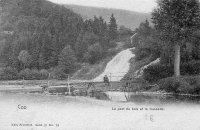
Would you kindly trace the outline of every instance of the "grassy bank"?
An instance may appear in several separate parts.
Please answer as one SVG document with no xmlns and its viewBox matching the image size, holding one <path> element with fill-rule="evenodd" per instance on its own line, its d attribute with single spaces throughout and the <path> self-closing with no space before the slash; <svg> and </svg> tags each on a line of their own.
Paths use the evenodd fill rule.
<svg viewBox="0 0 200 130">
<path fill-rule="evenodd" d="M 182 76 L 180 77 L 170 77 L 162 79 L 157 82 L 145 84 L 146 85 L 141 85 L 138 91 L 145 92 L 155 92 L 164 93 L 177 94 L 181 95 L 184 94 L 189 95 L 187 94 L 196 95 L 200 95 L 200 76 Z"/>
</svg>

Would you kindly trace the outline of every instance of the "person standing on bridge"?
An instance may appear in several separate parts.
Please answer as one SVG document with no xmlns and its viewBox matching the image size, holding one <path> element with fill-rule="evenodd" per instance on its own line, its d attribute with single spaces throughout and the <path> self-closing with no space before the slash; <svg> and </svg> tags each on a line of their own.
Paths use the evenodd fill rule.
<svg viewBox="0 0 200 130">
<path fill-rule="evenodd" d="M 110 86 L 109 79 L 107 75 L 105 75 L 103 79 L 103 80 L 105 84 L 105 85 Z"/>
</svg>

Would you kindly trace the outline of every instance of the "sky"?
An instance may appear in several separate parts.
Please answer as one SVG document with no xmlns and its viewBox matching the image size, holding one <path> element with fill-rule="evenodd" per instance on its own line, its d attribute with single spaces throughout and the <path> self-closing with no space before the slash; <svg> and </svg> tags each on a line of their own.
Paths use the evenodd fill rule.
<svg viewBox="0 0 200 130">
<path fill-rule="evenodd" d="M 133 11 L 149 13 L 150 12 L 156 7 L 156 0 L 49 0 L 49 1 L 60 4 L 69 4 L 82 5 L 86 6 L 103 7 L 110 8 L 123 9 Z"/>
</svg>

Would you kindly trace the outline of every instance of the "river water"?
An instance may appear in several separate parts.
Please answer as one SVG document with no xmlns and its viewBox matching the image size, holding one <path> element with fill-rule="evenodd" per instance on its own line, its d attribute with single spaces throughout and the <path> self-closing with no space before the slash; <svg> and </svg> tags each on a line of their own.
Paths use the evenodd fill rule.
<svg viewBox="0 0 200 130">
<path fill-rule="evenodd" d="M 200 130 L 200 108 L 199 97 L 192 97 L 167 95 L 157 95 L 129 93 L 129 94 L 121 92 L 106 92 L 107 95 L 110 100 L 102 100 L 81 96 L 72 97 L 61 94 L 43 94 L 34 92 L 36 93 L 0 93 L 0 129 L 3 130 L 15 129 L 19 130 L 28 129 L 43 129 L 54 130 L 58 129 L 75 130 L 136 130 Z M 128 102 L 126 101 L 125 94 L 128 98 Z"/>
</svg>

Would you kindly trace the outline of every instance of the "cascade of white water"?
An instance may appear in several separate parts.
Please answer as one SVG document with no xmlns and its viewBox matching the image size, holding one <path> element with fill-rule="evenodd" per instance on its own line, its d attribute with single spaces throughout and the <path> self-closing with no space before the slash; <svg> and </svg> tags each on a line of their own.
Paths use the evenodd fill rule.
<svg viewBox="0 0 200 130">
<path fill-rule="evenodd" d="M 130 66 L 129 60 L 133 57 L 136 55 L 132 54 L 132 51 L 131 50 L 135 48 L 129 48 L 131 49 L 127 49 L 120 52 L 108 63 L 103 73 L 101 74 L 92 81 L 103 81 L 103 78 L 106 74 L 109 77 L 111 77 L 111 81 L 120 81 L 129 70 L 129 64 Z"/>
</svg>

